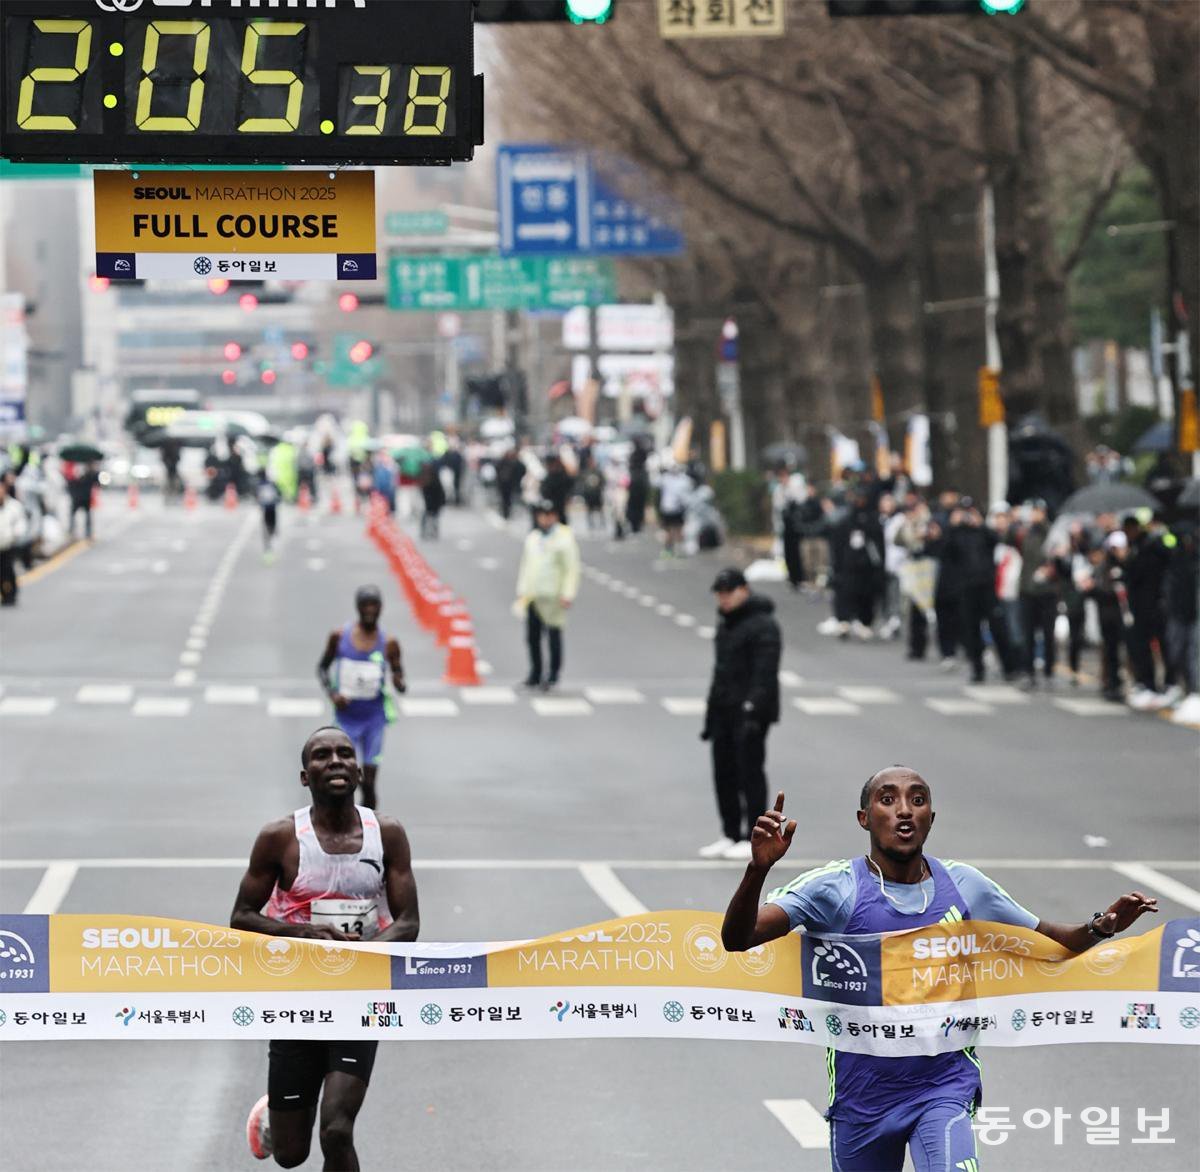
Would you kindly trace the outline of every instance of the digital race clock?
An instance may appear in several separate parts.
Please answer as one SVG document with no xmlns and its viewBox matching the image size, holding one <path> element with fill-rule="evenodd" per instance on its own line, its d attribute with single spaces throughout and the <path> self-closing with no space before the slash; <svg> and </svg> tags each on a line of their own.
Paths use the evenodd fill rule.
<svg viewBox="0 0 1200 1172">
<path fill-rule="evenodd" d="M 474 74 L 472 0 L 4 0 L 2 7 L 0 156 L 17 161 L 208 163 L 436 164 L 470 159 L 483 138 L 483 78 Z"/>
</svg>

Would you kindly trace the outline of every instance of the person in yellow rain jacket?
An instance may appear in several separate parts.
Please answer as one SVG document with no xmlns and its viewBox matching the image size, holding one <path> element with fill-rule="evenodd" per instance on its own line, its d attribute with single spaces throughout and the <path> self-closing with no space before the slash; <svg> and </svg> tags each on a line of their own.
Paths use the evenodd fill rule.
<svg viewBox="0 0 1200 1172">
<path fill-rule="evenodd" d="M 577 544 L 569 526 L 559 523 L 554 502 L 539 499 L 534 508 L 535 527 L 525 541 L 517 582 L 517 609 L 524 612 L 530 667 L 524 686 L 547 691 L 559 682 L 563 660 L 563 631 L 567 612 L 578 592 L 581 562 Z M 543 672 L 542 640 L 545 632 L 549 643 L 549 674 Z"/>
</svg>

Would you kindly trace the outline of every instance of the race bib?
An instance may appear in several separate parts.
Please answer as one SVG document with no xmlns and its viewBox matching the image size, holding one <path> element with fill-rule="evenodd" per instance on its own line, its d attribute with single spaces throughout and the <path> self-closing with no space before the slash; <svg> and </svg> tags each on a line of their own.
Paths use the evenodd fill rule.
<svg viewBox="0 0 1200 1172">
<path fill-rule="evenodd" d="M 376 661 L 366 661 L 342 658 L 339 662 L 338 681 L 338 691 L 349 700 L 368 700 L 378 698 L 382 691 L 384 665 Z"/>
<path fill-rule="evenodd" d="M 367 938 L 374 936 L 378 928 L 378 910 L 374 899 L 356 899 L 326 898 L 313 900 L 310 905 L 311 923 L 329 925 L 346 934 Z"/>
</svg>

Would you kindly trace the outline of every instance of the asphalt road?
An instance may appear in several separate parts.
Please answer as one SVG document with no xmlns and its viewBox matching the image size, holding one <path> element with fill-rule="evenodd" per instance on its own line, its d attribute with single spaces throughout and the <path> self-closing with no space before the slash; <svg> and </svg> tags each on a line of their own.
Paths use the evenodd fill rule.
<svg viewBox="0 0 1200 1172">
<path fill-rule="evenodd" d="M 426 556 L 469 603 L 489 677 L 476 693 L 441 684 L 444 656 L 415 623 L 355 517 L 285 512 L 278 560 L 263 562 L 254 511 L 166 511 L 151 499 L 134 515 L 106 497 L 95 546 L 26 586 L 19 608 L 0 617 L 0 911 L 139 912 L 225 924 L 242 863 L 259 825 L 300 805 L 298 748 L 326 715 L 312 673 L 326 634 L 351 616 L 354 587 L 372 580 L 385 587 L 384 627 L 401 638 L 411 688 L 405 714 L 387 736 L 380 809 L 404 820 L 415 850 L 424 940 L 485 940 L 535 936 L 641 908 L 724 908 L 740 868 L 696 860 L 695 849 L 718 834 L 699 713 L 711 657 L 711 579 L 721 555 L 666 562 L 649 537 L 617 544 L 583 535 L 587 580 L 568 627 L 565 687 L 547 703 L 512 690 L 525 673 L 522 628 L 509 612 L 523 523 L 504 527 L 492 513 L 448 511 Z M 909 762 L 931 781 L 939 814 L 932 851 L 978 864 L 1044 919 L 1080 920 L 1134 886 L 1158 895 L 1165 916 L 1200 910 L 1195 733 L 1064 688 L 1031 700 L 1009 690 L 971 692 L 959 675 L 906 664 L 897 646 L 838 644 L 815 635 L 822 605 L 770 585 L 785 630 L 784 721 L 770 736 L 769 775 L 801 825 L 780 882 L 809 864 L 863 850 L 854 812 L 861 780 L 885 763 Z M 827 1169 L 822 1123 L 825 1083 L 821 1051 L 735 1042 L 561 1042 L 384 1045 L 357 1134 L 364 1168 L 654 1170 Z M 253 1166 L 242 1137 L 245 1112 L 265 1088 L 266 1048 L 254 1043 L 61 1043 L 6 1045 L 0 1052 L 0 1152 L 11 1169 L 233 1169 Z M 1199 1140 L 1200 1052 L 1189 1047 L 1060 1047 L 983 1051 L 987 1103 L 1018 1122 L 1001 1147 L 980 1147 L 985 1169 L 1194 1169 Z M 1091 1145 L 1078 1115 L 1087 1106 L 1120 1110 L 1119 1142 Z M 1166 1110 L 1173 1143 L 1143 1144 L 1138 1112 Z M 1037 1109 L 1066 1111 L 1061 1138 L 1021 1122 Z"/>
</svg>

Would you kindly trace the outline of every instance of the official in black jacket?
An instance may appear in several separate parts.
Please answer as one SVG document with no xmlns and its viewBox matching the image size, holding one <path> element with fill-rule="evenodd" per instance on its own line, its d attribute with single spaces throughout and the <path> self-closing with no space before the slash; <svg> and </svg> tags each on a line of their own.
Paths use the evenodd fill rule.
<svg viewBox="0 0 1200 1172">
<path fill-rule="evenodd" d="M 751 593 L 742 571 L 730 567 L 719 572 L 712 586 L 721 618 L 715 636 L 715 665 L 707 701 L 706 717 L 701 739 L 711 741 L 715 789 L 723 836 L 699 851 L 702 858 L 750 859 L 750 833 L 767 799 L 765 768 L 766 737 L 771 725 L 779 721 L 780 707 L 778 675 L 782 644 L 780 626 L 773 616 L 774 604 L 770 599 Z"/>
</svg>

